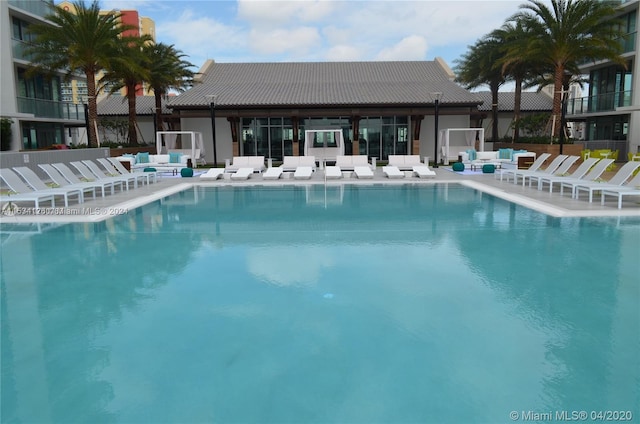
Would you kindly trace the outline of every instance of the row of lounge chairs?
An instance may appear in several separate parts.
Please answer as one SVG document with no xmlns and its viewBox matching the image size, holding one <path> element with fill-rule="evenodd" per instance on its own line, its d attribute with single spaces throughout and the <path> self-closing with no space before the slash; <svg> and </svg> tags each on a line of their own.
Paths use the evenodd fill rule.
<svg viewBox="0 0 640 424">
<path fill-rule="evenodd" d="M 94 200 L 98 191 L 103 198 L 108 194 L 114 194 L 116 190 L 123 191 L 138 187 L 139 184 L 149 184 L 156 181 L 157 177 L 156 172 L 131 173 L 117 160 L 113 158 L 96 159 L 103 169 L 94 162 L 89 160 L 69 162 L 71 166 L 80 174 L 78 175 L 65 163 L 43 164 L 38 165 L 49 177 L 50 183 L 45 182 L 31 169 L 27 167 L 19 167 L 0 169 L 0 178 L 9 189 L 9 193 L 0 196 L 0 202 L 33 202 L 35 207 L 39 208 L 41 203 L 48 203 L 52 207 L 56 207 L 56 198 L 62 198 L 66 208 L 72 200 L 83 204 L 86 195 L 91 195 Z"/>
<path fill-rule="evenodd" d="M 199 178 L 203 180 L 216 180 L 221 178 L 235 180 L 246 180 L 254 173 L 262 173 L 263 180 L 276 180 L 282 178 L 285 174 L 299 180 L 310 179 L 316 170 L 316 160 L 314 156 L 285 156 L 282 165 L 277 167 L 270 167 L 263 171 L 261 167 L 264 161 L 264 157 L 258 156 L 251 162 L 237 158 L 233 158 L 233 162 L 229 161 L 224 169 L 220 168 L 213 168 Z M 325 166 L 324 171 L 326 179 L 339 179 L 351 174 L 360 179 L 368 179 L 374 177 L 375 164 L 369 164 L 367 155 L 337 156 L 334 165 Z M 389 158 L 389 165 L 383 167 L 383 175 L 389 178 L 403 178 L 408 174 L 422 178 L 433 178 L 436 174 L 428 166 L 419 161 L 419 156 L 407 155 L 395 155 Z"/>
<path fill-rule="evenodd" d="M 513 180 L 514 185 L 521 181 L 524 187 L 528 180 L 530 188 L 536 183 L 538 190 L 543 190 L 547 184 L 551 194 L 555 185 L 559 186 L 561 197 L 566 189 L 570 190 L 572 198 L 579 199 L 581 193 L 586 193 L 591 204 L 595 193 L 600 193 L 601 199 L 601 205 L 605 203 L 606 196 L 618 197 L 618 209 L 622 207 L 623 198 L 629 196 L 640 196 L 640 167 L 640 162 L 630 161 L 623 165 L 612 178 L 605 182 L 601 178 L 602 174 L 613 165 L 614 159 L 587 158 L 572 172 L 568 172 L 579 158 L 578 156 L 558 155 L 544 170 L 540 170 L 543 163 L 550 155 L 546 153 L 539 156 L 528 170 L 502 170 L 499 175 L 501 180 Z"/>
</svg>

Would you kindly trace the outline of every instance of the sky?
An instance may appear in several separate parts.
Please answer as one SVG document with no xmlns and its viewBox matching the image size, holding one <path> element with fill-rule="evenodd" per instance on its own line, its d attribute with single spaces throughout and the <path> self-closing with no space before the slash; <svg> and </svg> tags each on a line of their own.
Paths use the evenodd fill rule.
<svg viewBox="0 0 640 424">
<path fill-rule="evenodd" d="M 432 60 L 441 56 L 450 67 L 481 37 L 500 26 L 527 1 L 501 0 L 447 0 L 381 1 L 351 0 L 347 1 L 317 0 L 276 1 L 270 0 L 206 0 L 184 1 L 132 0 L 100 0 L 101 10 L 138 10 L 139 14 L 155 20 L 157 43 L 174 44 L 198 70 L 208 58 L 222 63 L 245 62 L 288 62 Z"/>
</svg>

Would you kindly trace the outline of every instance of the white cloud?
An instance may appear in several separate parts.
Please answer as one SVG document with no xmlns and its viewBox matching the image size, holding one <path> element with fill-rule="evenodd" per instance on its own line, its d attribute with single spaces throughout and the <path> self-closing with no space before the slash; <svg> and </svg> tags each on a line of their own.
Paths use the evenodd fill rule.
<svg viewBox="0 0 640 424">
<path fill-rule="evenodd" d="M 467 46 L 500 25 L 517 10 L 523 0 L 491 1 L 437 1 L 425 0 L 403 1 L 359 1 L 297 0 L 293 1 L 253 0 L 158 1 L 152 6 L 148 0 L 141 0 L 128 3 L 119 0 L 105 1 L 107 7 L 119 6 L 131 8 L 142 5 L 141 15 L 148 16 L 156 21 L 157 40 L 174 45 L 188 55 L 193 63 L 201 63 L 208 57 L 219 61 L 346 60 L 428 60 L 441 55 L 448 63 L 463 54 Z"/>
<path fill-rule="evenodd" d="M 247 50 L 247 40 L 246 35 L 242 28 L 221 22 L 209 16 L 200 14 L 196 15 L 192 10 L 188 9 L 183 11 L 180 15 L 169 21 L 164 22 L 156 27 L 156 41 L 175 45 L 180 50 L 188 56 L 187 60 L 200 67 L 207 58 L 216 59 L 223 55 L 234 55 Z"/>
<path fill-rule="evenodd" d="M 337 45 L 328 49 L 324 59 L 328 61 L 358 61 L 363 60 L 361 50 L 353 46 L 343 45 Z"/>
<path fill-rule="evenodd" d="M 336 2 L 312 0 L 282 1 L 260 0 L 238 0 L 238 17 L 249 22 L 253 26 L 260 26 L 271 27 L 275 25 L 290 25 L 298 23 L 308 23 L 320 21 L 331 13 L 334 9 Z"/>
<path fill-rule="evenodd" d="M 412 35 L 403 39 L 398 43 L 388 48 L 382 49 L 375 59 L 377 60 L 385 61 L 404 60 L 425 60 L 428 47 L 427 42 L 422 36 Z"/>
<path fill-rule="evenodd" d="M 308 27 L 297 27 L 299 28 L 285 29 L 284 28 L 264 31 L 255 29 L 250 32 L 249 41 L 252 50 L 257 53 L 262 55 L 279 54 L 285 54 L 295 52 L 300 55 L 304 55 L 312 49 L 317 48 L 320 42 L 321 38 L 316 28 Z"/>
</svg>

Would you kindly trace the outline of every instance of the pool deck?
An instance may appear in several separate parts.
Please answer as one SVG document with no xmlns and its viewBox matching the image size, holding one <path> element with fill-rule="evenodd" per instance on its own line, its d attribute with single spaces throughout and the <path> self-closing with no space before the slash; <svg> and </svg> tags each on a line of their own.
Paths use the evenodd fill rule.
<svg viewBox="0 0 640 424">
<path fill-rule="evenodd" d="M 569 192 L 561 196 L 557 187 L 552 194 L 547 190 L 540 191 L 536 188 L 499 180 L 494 174 L 470 173 L 460 174 L 452 172 L 450 167 L 435 168 L 436 178 L 407 177 L 398 179 L 389 179 L 382 174 L 382 167 L 375 169 L 374 178 L 362 179 L 352 177 L 325 181 L 328 185 L 351 184 L 365 185 L 378 184 L 425 184 L 458 183 L 515 203 L 554 217 L 609 217 L 640 216 L 640 197 L 629 197 L 624 200 L 622 209 L 617 209 L 617 200 L 613 197 L 607 197 L 605 205 L 600 205 L 600 195 L 594 195 L 593 203 L 588 202 L 586 194 L 582 194 L 581 199 L 572 199 Z M 83 204 L 72 203 L 68 207 L 44 208 L 36 215 L 29 204 L 18 204 L 24 212 L 10 216 L 0 213 L 0 223 L 56 223 L 79 222 L 98 222 L 119 214 L 125 213 L 138 207 L 191 187 L 195 185 L 208 186 L 267 186 L 325 184 L 324 173 L 320 171 L 314 173 L 309 180 L 298 180 L 291 178 L 283 178 L 276 180 L 264 180 L 261 174 L 254 174 L 247 180 L 234 180 L 220 179 L 213 181 L 204 181 L 199 178 L 163 177 L 156 183 L 109 195 L 104 198 L 86 199 Z M 606 181 L 613 173 L 603 176 Z"/>
</svg>

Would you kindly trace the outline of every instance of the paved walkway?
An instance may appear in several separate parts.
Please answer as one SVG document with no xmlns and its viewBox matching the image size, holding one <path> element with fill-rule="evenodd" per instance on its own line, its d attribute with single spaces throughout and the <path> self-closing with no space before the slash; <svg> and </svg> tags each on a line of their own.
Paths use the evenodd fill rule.
<svg viewBox="0 0 640 424">
<path fill-rule="evenodd" d="M 623 204 L 623 208 L 619 210 L 613 197 L 608 197 L 605 205 L 600 205 L 600 196 L 594 196 L 594 203 L 589 203 L 584 194 L 580 200 L 572 199 L 568 193 L 561 197 L 557 189 L 552 193 L 535 188 L 500 180 L 493 174 L 469 173 L 459 174 L 451 171 L 449 166 L 434 169 L 437 177 L 426 179 L 407 177 L 400 179 L 388 179 L 383 175 L 381 167 L 377 167 L 373 179 L 358 179 L 354 177 L 327 181 L 327 184 L 418 184 L 459 183 L 530 208 L 555 217 L 595 217 L 640 216 L 640 198 L 629 197 Z M 323 172 L 315 172 L 310 180 L 295 180 L 291 178 L 282 178 L 278 180 L 264 180 L 260 174 L 254 174 L 247 180 L 242 181 L 221 179 L 214 181 L 202 181 L 198 177 L 186 178 L 165 176 L 156 183 L 121 192 L 94 200 L 86 198 L 83 204 L 73 204 L 66 208 L 44 208 L 39 211 L 33 211 L 29 204 L 24 204 L 20 211 L 11 216 L 0 214 L 0 223 L 61 222 L 97 222 L 119 214 L 127 213 L 135 208 L 191 187 L 195 184 L 206 186 L 268 186 L 294 184 L 300 185 L 325 183 Z M 603 178 L 610 178 L 610 173 Z"/>
</svg>

